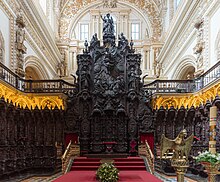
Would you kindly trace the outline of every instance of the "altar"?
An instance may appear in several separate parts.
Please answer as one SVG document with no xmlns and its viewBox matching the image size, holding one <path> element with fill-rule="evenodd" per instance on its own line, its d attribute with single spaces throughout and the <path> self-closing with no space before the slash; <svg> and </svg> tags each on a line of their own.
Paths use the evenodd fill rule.
<svg viewBox="0 0 220 182">
<path fill-rule="evenodd" d="M 106 150 L 104 151 L 107 153 L 113 153 L 113 147 L 118 143 L 114 141 L 110 142 L 105 142 L 101 143 L 105 146 Z"/>
</svg>

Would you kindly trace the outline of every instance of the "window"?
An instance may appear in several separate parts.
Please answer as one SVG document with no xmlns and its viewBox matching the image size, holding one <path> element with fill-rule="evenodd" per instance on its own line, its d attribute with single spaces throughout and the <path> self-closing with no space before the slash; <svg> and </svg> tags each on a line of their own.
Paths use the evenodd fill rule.
<svg viewBox="0 0 220 182">
<path fill-rule="evenodd" d="M 140 27 L 138 23 L 132 23 L 131 26 L 131 38 L 134 40 L 138 40 L 139 39 L 140 31 Z"/>
<path fill-rule="evenodd" d="M 87 39 L 88 41 L 89 35 L 89 25 L 87 24 L 81 24 L 80 27 L 80 40 L 86 40 Z"/>
</svg>

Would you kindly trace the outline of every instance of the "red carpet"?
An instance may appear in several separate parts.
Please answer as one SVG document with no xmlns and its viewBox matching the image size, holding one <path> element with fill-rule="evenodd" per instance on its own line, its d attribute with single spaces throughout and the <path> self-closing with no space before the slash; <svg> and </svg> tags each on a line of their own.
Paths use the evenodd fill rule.
<svg viewBox="0 0 220 182">
<path fill-rule="evenodd" d="M 113 159 L 114 161 L 115 166 L 119 169 L 119 182 L 161 182 L 161 180 L 152 175 L 146 171 L 146 168 L 143 159 L 139 157 L 130 157 L 126 158 L 119 158 Z M 94 158 L 79 157 L 74 160 L 74 162 L 70 172 L 66 174 L 55 180 L 53 181 L 56 182 L 97 182 L 95 175 L 97 170 L 101 163 L 100 164 L 100 159 Z"/>
</svg>

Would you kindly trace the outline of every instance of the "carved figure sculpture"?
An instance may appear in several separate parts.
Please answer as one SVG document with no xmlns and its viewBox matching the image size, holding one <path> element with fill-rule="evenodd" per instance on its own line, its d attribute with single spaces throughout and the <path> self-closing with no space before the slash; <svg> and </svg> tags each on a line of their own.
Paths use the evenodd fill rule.
<svg viewBox="0 0 220 182">
<path fill-rule="evenodd" d="M 104 19 L 101 15 L 101 17 L 103 21 L 103 33 L 106 34 L 114 34 L 114 30 L 113 19 L 110 15 L 109 12 L 105 17 L 104 15 Z"/>
<path fill-rule="evenodd" d="M 116 2 L 118 1 L 114 0 L 111 0 L 110 3 L 110 7 L 112 8 L 116 8 L 117 7 Z"/>
<path fill-rule="evenodd" d="M 161 158 L 169 149 L 173 150 L 174 154 L 173 153 L 172 159 L 183 159 L 184 157 L 188 158 L 189 153 L 191 149 L 191 147 L 193 140 L 194 136 L 193 135 L 189 136 L 186 140 L 185 138 L 187 135 L 187 133 L 185 129 L 184 128 L 174 140 L 171 140 L 165 137 L 165 136 L 163 133 L 161 140 Z"/>
<path fill-rule="evenodd" d="M 18 28 L 16 32 L 16 42 L 22 44 L 24 43 L 25 37 L 25 31 L 21 25 L 19 24 L 18 23 Z"/>
<path fill-rule="evenodd" d="M 92 37 L 90 44 L 92 46 L 97 43 L 95 42 L 98 42 L 97 33 L 95 33 Z"/>
<path fill-rule="evenodd" d="M 109 7 L 108 2 L 108 0 L 104 0 L 103 3 L 103 8 L 108 8 Z"/>
</svg>

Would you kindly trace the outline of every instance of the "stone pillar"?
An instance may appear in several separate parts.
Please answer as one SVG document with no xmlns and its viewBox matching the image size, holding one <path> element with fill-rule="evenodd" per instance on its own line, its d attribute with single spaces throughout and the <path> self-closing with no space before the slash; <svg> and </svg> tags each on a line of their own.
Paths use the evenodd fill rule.
<svg viewBox="0 0 220 182">
<path fill-rule="evenodd" d="M 217 113 L 217 108 L 216 106 L 212 106 L 210 109 L 210 131 L 209 146 L 209 152 L 211 152 L 213 154 L 217 153 L 216 152 L 216 129 Z"/>
<path fill-rule="evenodd" d="M 94 35 L 96 32 L 99 38 L 101 35 L 100 33 L 102 33 L 99 28 L 100 28 L 99 24 L 100 14 L 98 10 L 91 10 L 90 13 L 91 13 L 92 21 L 90 25 L 91 25 L 90 32 L 90 36 Z"/>
<path fill-rule="evenodd" d="M 73 70 L 74 74 L 75 74 L 78 68 L 77 67 L 77 56 L 78 52 L 76 47 L 73 52 L 72 58 L 73 62 Z"/>
<path fill-rule="evenodd" d="M 153 65 L 154 61 L 154 51 L 152 46 L 151 46 L 149 54 L 150 56 L 150 68 L 148 69 L 152 70 L 151 73 L 151 75 L 154 75 Z"/>
</svg>

